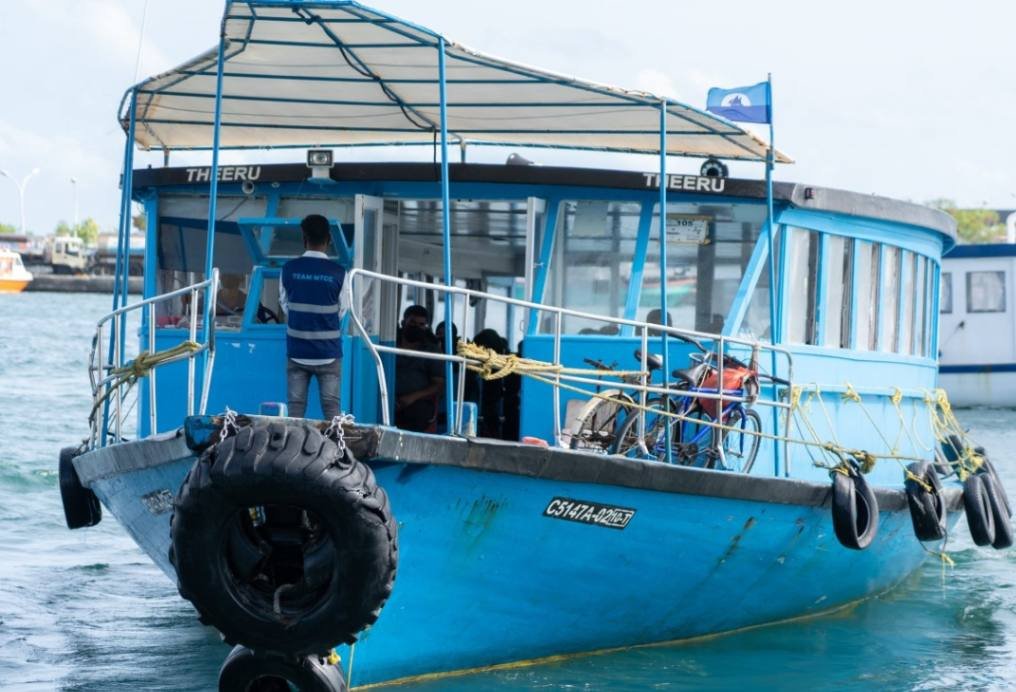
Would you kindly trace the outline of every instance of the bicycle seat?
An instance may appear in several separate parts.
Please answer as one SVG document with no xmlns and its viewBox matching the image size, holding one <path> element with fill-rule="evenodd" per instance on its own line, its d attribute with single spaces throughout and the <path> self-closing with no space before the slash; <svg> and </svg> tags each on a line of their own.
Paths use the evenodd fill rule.
<svg viewBox="0 0 1016 692">
<path fill-rule="evenodd" d="M 634 355 L 637 360 L 645 365 L 650 372 L 661 369 L 663 365 L 662 357 L 655 354 L 648 354 L 645 358 L 640 350 L 636 350 Z"/>
<path fill-rule="evenodd" d="M 672 372 L 672 376 L 682 381 L 692 385 L 697 385 L 702 378 L 706 370 L 711 367 L 705 363 L 699 363 L 685 369 L 677 369 Z"/>
</svg>

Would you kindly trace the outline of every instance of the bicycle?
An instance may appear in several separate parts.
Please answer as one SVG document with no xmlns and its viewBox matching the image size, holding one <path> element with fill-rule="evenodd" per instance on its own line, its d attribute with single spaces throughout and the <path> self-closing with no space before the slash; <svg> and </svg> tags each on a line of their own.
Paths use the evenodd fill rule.
<svg viewBox="0 0 1016 692">
<path fill-rule="evenodd" d="M 694 338 L 677 336 L 699 349 L 700 353 L 692 355 L 693 365 L 685 370 L 675 370 L 671 375 L 677 379 L 672 388 L 683 390 L 682 394 L 670 394 L 652 399 L 647 404 L 656 411 L 629 417 L 618 432 L 614 453 L 629 457 L 661 460 L 666 457 L 665 429 L 670 428 L 672 456 L 679 464 L 749 473 L 757 456 L 761 440 L 762 423 L 760 415 L 750 406 L 758 397 L 761 377 L 778 384 L 790 385 L 788 381 L 760 373 L 758 367 L 758 349 L 753 350 L 750 365 L 730 355 L 723 355 L 722 395 L 736 398 L 719 410 L 719 400 L 700 395 L 720 393 L 719 371 L 715 355 Z M 640 437 L 638 431 L 639 418 L 645 419 L 644 435 Z"/>
<path fill-rule="evenodd" d="M 578 412 L 569 429 L 569 448 L 575 450 L 591 450 L 608 453 L 615 447 L 616 435 L 623 422 L 631 418 L 630 413 L 634 409 L 635 400 L 625 389 L 615 387 L 601 391 L 597 386 L 597 395 L 587 401 Z M 599 371 L 613 371 L 617 369 L 617 362 L 608 365 L 596 359 L 583 358 L 586 364 Z M 641 379 L 637 374 L 620 377 L 622 382 L 629 384 L 641 384 Z M 650 358 L 646 364 L 650 371 L 661 366 Z"/>
</svg>

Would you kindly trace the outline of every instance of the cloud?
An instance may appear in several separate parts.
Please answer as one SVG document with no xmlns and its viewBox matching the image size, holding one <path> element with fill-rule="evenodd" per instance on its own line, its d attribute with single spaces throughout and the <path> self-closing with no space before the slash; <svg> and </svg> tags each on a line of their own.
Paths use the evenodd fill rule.
<svg viewBox="0 0 1016 692">
<path fill-rule="evenodd" d="M 115 0 L 77 0 L 72 3 L 55 3 L 50 0 L 29 0 L 29 7 L 40 19 L 86 34 L 85 41 L 97 50 L 104 51 L 117 64 L 134 66 L 137 59 L 144 1 L 136 0 L 126 5 Z M 175 63 L 150 39 L 150 33 L 147 26 L 141 56 L 140 75 L 159 73 L 172 67 Z"/>
</svg>

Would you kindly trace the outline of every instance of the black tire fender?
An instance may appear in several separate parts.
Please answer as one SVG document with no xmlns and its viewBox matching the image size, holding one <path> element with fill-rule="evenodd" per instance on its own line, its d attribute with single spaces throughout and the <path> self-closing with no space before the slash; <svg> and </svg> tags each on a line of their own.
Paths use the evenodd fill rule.
<svg viewBox="0 0 1016 692">
<path fill-rule="evenodd" d="M 995 530 L 994 519 L 989 491 L 985 484 L 985 478 L 990 482 L 990 477 L 982 474 L 971 474 L 965 480 L 963 486 L 963 500 L 965 513 L 971 536 L 975 544 L 979 546 L 989 546 L 995 541 Z"/>
<path fill-rule="evenodd" d="M 170 559 L 176 569 L 180 594 L 194 605 L 202 622 L 216 627 L 228 643 L 294 656 L 325 654 L 336 644 L 355 642 L 357 633 L 375 621 L 392 591 L 397 563 L 397 530 L 386 493 L 377 484 L 370 468 L 347 453 L 340 455 L 337 445 L 310 425 L 273 421 L 253 424 L 205 451 L 192 467 L 179 492 L 171 522 Z M 261 567 L 293 547 L 276 549 L 249 527 L 252 508 L 275 508 L 285 512 L 313 514 L 317 538 L 297 545 L 303 575 L 283 590 Z"/>
<path fill-rule="evenodd" d="M 989 473 L 981 474 L 982 482 L 986 489 L 991 509 L 992 519 L 994 523 L 994 536 L 991 546 L 996 549 L 1004 549 L 1012 547 L 1014 540 L 1013 526 L 1005 502 L 1004 493 L 999 482 L 995 476 Z"/>
<path fill-rule="evenodd" d="M 877 534 L 879 522 L 879 511 L 875 495 L 856 465 L 850 464 L 847 473 L 834 472 L 832 488 L 832 515 L 834 531 L 841 544 L 845 547 L 856 550 L 866 549 L 872 542 Z"/>
<path fill-rule="evenodd" d="M 907 468 L 910 474 L 906 478 L 904 484 L 915 535 L 919 541 L 933 541 L 945 539 L 947 532 L 947 510 L 945 501 L 942 495 L 942 487 L 934 467 L 929 461 L 913 462 Z"/>
<path fill-rule="evenodd" d="M 101 522 L 101 505 L 93 491 L 83 486 L 72 461 L 80 452 L 79 447 L 67 447 L 62 449 L 59 454 L 59 485 L 66 523 L 70 530 L 94 526 Z"/>
<path fill-rule="evenodd" d="M 218 687 L 220 692 L 247 692 L 252 689 L 291 689 L 286 683 L 290 683 L 302 692 L 345 692 L 347 688 L 340 666 L 329 663 L 321 657 L 309 656 L 295 658 L 273 653 L 260 653 L 243 646 L 236 646 L 226 658 L 220 670 Z M 252 685 L 261 679 L 262 685 Z M 267 685 L 274 682 L 273 687 Z"/>
<path fill-rule="evenodd" d="M 1012 507 L 1000 476 L 992 463 L 983 452 L 983 448 L 978 448 L 978 452 L 982 457 L 982 464 L 978 472 L 993 477 L 995 488 L 1004 508 L 1005 516 L 1012 518 Z"/>
</svg>

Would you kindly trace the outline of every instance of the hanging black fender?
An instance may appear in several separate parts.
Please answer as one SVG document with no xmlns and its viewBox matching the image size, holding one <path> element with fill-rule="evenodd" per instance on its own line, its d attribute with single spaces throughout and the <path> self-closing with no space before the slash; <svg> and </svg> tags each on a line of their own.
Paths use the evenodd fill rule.
<svg viewBox="0 0 1016 692">
<path fill-rule="evenodd" d="M 947 514 L 946 503 L 942 495 L 942 488 L 935 467 L 927 461 L 913 462 L 907 468 L 908 472 L 904 485 L 916 537 L 921 541 L 932 541 L 945 539 L 947 532 Z"/>
<path fill-rule="evenodd" d="M 868 547 L 876 536 L 879 522 L 879 511 L 874 494 L 855 462 L 849 462 L 843 472 L 837 470 L 832 473 L 832 517 L 835 534 L 842 545 L 851 549 L 862 550 Z"/>
<path fill-rule="evenodd" d="M 994 525 L 994 536 L 991 542 L 992 547 L 996 549 L 1005 549 L 1013 545 L 1014 539 L 1013 528 L 1001 483 L 993 473 L 986 471 L 978 474 L 987 493 Z"/>
<path fill-rule="evenodd" d="M 991 489 L 985 484 L 991 482 L 991 477 L 983 474 L 976 473 L 968 476 L 965 480 L 963 486 L 963 502 L 968 526 L 974 543 L 979 546 L 991 545 L 995 540 L 995 532 L 994 513 L 992 508 Z"/>
<path fill-rule="evenodd" d="M 341 668 L 320 656 L 288 657 L 280 654 L 255 652 L 245 646 L 236 646 L 227 657 L 219 671 L 219 692 L 247 692 L 251 690 L 272 689 L 289 690 L 291 685 L 302 692 L 345 692 L 347 688 Z"/>
<path fill-rule="evenodd" d="M 229 644 L 242 643 L 260 652 L 271 651 L 295 657 L 327 654 L 335 644 L 355 642 L 357 633 L 376 620 L 393 587 L 397 558 L 396 526 L 385 491 L 377 485 L 371 469 L 308 424 L 275 421 L 252 424 L 206 450 L 195 463 L 181 487 L 172 517 L 170 558 L 176 569 L 180 594 L 194 604 L 202 621 L 217 628 Z"/>
<path fill-rule="evenodd" d="M 73 464 L 73 459 L 80 454 L 80 447 L 67 447 L 62 449 L 59 454 L 59 481 L 62 503 L 68 528 L 75 529 L 96 526 L 101 520 L 101 506 L 97 498 L 92 490 L 83 486 Z"/>
</svg>

